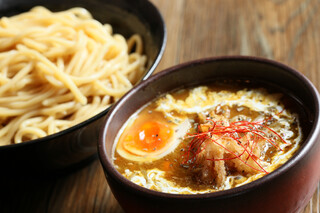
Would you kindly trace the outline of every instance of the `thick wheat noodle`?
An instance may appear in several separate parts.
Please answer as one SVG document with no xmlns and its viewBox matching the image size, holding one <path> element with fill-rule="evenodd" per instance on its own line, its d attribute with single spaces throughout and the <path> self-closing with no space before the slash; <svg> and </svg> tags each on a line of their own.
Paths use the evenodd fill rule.
<svg viewBox="0 0 320 213">
<path fill-rule="evenodd" d="M 142 53 L 143 49 L 143 43 L 140 35 L 133 35 L 127 41 L 122 35 L 113 34 L 111 25 L 104 25 L 93 19 L 90 13 L 83 8 L 72 8 L 68 10 L 59 12 L 52 12 L 43 7 L 38 6 L 25 13 L 10 17 L 1 17 L 0 22 L 0 132 L 0 145 L 18 143 L 43 137 L 60 131 L 77 124 L 95 115 L 108 107 L 130 89 L 141 77 L 145 70 L 146 58 Z"/>
</svg>

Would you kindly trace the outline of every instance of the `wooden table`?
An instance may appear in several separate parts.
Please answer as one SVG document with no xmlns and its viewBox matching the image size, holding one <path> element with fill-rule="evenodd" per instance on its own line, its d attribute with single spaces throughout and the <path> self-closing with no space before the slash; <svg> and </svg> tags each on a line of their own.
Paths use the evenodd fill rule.
<svg viewBox="0 0 320 213">
<path fill-rule="evenodd" d="M 168 33 L 166 50 L 161 62 L 157 68 L 157 72 L 176 64 L 187 61 L 205 57 L 228 55 L 248 55 L 259 56 L 277 60 L 297 69 L 307 76 L 319 90 L 320 86 L 320 0 L 152 0 L 162 13 L 166 22 Z M 87 212 L 103 212 L 118 213 L 122 211 L 109 189 L 98 159 L 87 166 L 70 174 L 45 180 L 22 181 L 10 191 L 2 192 L 0 187 L 0 192 L 3 197 L 0 201 L 0 212 Z M 319 212 L 319 186 L 313 197 L 302 212 Z"/>
</svg>

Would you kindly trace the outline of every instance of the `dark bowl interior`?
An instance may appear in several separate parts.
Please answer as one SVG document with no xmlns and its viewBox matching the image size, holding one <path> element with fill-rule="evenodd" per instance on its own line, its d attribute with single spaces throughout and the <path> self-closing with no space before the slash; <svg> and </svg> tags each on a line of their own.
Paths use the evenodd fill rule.
<svg viewBox="0 0 320 213">
<path fill-rule="evenodd" d="M 0 6 L 0 17 L 5 16 L 10 16 L 27 11 L 35 6 L 43 6 L 53 11 L 59 11 L 68 9 L 74 7 L 82 7 L 87 9 L 93 16 L 96 19 L 102 23 L 108 23 L 112 25 L 114 33 L 119 33 L 123 35 L 127 38 L 135 33 L 141 34 L 144 44 L 144 52 L 148 57 L 147 70 L 141 80 L 147 79 L 153 72 L 161 59 L 166 43 L 166 33 L 165 24 L 161 15 L 155 6 L 146 0 L 76 0 L 6 0 L 2 0 Z M 73 167 L 75 168 L 83 165 L 87 162 L 96 157 L 98 136 L 99 130 L 103 119 L 109 109 L 109 108 L 88 120 L 61 132 L 39 139 L 19 144 L 0 146 L 0 167 L 2 170 L 2 174 L 9 175 L 17 172 L 27 174 L 65 171 Z"/>
<path fill-rule="evenodd" d="M 99 146 L 99 155 L 108 182 L 116 198 L 125 211 L 130 212 L 248 212 L 298 212 L 304 207 L 311 197 L 319 181 L 320 166 L 319 123 L 319 96 L 317 91 L 310 81 L 297 71 L 277 62 L 259 58 L 235 56 L 205 59 L 187 63 L 170 68 L 151 77 L 134 88 L 113 106 L 108 115 L 100 133 Z M 229 78 L 255 81 L 265 84 L 271 84 L 286 93 L 290 94 L 300 103 L 304 113 L 303 119 L 309 124 L 305 128 L 306 139 L 301 148 L 291 159 L 277 170 L 254 182 L 232 189 L 218 192 L 199 195 L 177 195 L 158 192 L 146 189 L 132 183 L 115 170 L 111 161 L 113 143 L 118 132 L 126 120 L 139 108 L 161 94 L 177 89 L 208 83 L 218 79 L 229 79 Z"/>
</svg>

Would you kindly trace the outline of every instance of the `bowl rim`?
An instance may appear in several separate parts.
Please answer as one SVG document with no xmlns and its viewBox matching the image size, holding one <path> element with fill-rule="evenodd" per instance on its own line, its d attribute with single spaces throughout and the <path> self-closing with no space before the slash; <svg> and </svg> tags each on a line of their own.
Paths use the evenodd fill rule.
<svg viewBox="0 0 320 213">
<path fill-rule="evenodd" d="M 17 147 L 29 146 L 29 145 L 37 143 L 42 143 L 44 142 L 53 140 L 60 137 L 60 136 L 65 135 L 82 128 L 82 127 L 86 126 L 91 123 L 96 121 L 103 117 L 108 113 L 111 108 L 115 103 L 113 103 L 105 109 L 99 113 L 93 116 L 88 119 L 68 128 L 60 131 L 56 133 L 48 135 L 44 137 L 19 143 L 0 145 L 0 151 L 2 150 L 13 149 Z M 151 2 L 146 0 L 145 4 L 153 10 L 160 20 L 161 24 L 160 28 L 161 30 L 161 34 L 163 35 L 161 39 L 161 47 L 157 53 L 154 61 L 151 65 L 149 69 L 145 71 L 145 72 L 138 81 L 135 85 L 139 84 L 140 82 L 144 81 L 150 77 L 153 73 L 161 60 L 165 50 L 167 41 L 167 31 L 165 22 L 162 14 L 158 8 Z"/>
<path fill-rule="evenodd" d="M 276 176 L 289 170 L 302 158 L 304 158 L 316 142 L 317 135 L 315 133 L 320 131 L 319 113 L 320 101 L 319 93 L 311 81 L 305 76 L 297 70 L 277 61 L 261 57 L 251 56 L 233 55 L 235 56 L 218 56 L 199 59 L 186 62 L 173 66 L 155 74 L 145 81 L 144 81 L 137 85 L 120 99 L 110 110 L 107 115 L 100 130 L 98 146 L 98 152 L 100 161 L 103 168 L 107 172 L 106 176 L 121 184 L 126 186 L 127 190 L 133 191 L 138 194 L 144 194 L 161 198 L 181 200 L 186 199 L 190 200 L 197 199 L 204 199 L 211 198 L 219 199 L 236 196 L 243 193 L 256 189 L 259 185 L 271 182 Z M 251 62 L 266 64 L 280 68 L 291 73 L 303 82 L 313 97 L 316 107 L 314 122 L 309 134 L 305 140 L 305 142 L 295 154 L 285 163 L 274 171 L 254 181 L 234 188 L 215 192 L 199 194 L 176 194 L 156 191 L 145 188 L 134 183 L 127 179 L 118 172 L 108 158 L 105 147 L 106 141 L 104 140 L 107 128 L 121 104 L 125 102 L 131 95 L 147 86 L 147 85 L 168 74 L 190 66 L 195 66 L 206 63 L 212 63 L 216 61 L 237 61 L 253 61 Z"/>
</svg>

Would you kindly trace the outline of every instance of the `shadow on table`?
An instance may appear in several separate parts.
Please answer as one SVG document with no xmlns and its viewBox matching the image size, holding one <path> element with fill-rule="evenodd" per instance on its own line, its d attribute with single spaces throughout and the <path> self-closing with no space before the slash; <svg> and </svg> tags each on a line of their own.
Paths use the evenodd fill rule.
<svg viewBox="0 0 320 213">
<path fill-rule="evenodd" d="M 26 213 L 30 212 L 34 213 L 41 212 L 49 212 L 50 204 L 50 200 L 54 191 L 56 186 L 65 179 L 76 172 L 92 163 L 92 162 L 98 158 L 94 158 L 89 161 L 83 164 L 76 167 L 61 171 L 46 173 L 28 173 L 28 170 L 24 171 L 8 172 L 2 171 L 0 175 L 0 212 L 4 212 L 8 213 L 13 212 L 21 212 Z"/>
</svg>

